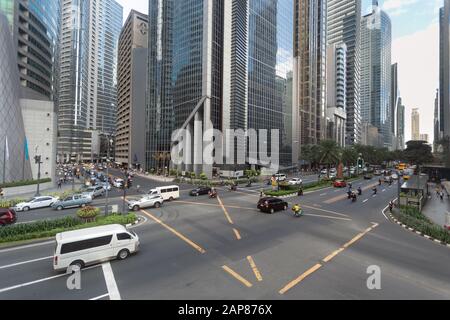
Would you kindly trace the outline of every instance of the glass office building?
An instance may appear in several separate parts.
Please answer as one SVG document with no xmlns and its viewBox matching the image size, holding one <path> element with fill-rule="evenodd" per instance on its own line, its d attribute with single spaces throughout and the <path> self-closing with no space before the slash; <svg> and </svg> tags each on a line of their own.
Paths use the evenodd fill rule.
<svg viewBox="0 0 450 320">
<path fill-rule="evenodd" d="M 20 83 L 24 89 L 21 96 L 33 98 L 37 95 L 39 99 L 44 99 L 53 100 L 57 97 L 58 77 L 60 19 L 61 15 L 60 6 L 60 1 L 56 0 L 36 0 L 32 1 L 20 0 L 0 0 L 0 11 L 4 13 L 7 17 L 9 25 L 17 50 L 17 61 L 20 73 Z"/>
<path fill-rule="evenodd" d="M 392 38 L 391 21 L 388 15 L 374 4 L 373 12 L 363 17 L 361 21 L 361 104 L 362 120 L 369 123 L 378 128 L 383 140 L 383 146 L 392 149 L 392 124 L 391 99 L 391 52 Z"/>
<path fill-rule="evenodd" d="M 346 124 L 346 144 L 352 144 L 359 143 L 361 139 L 361 122 L 360 99 L 359 95 L 360 87 L 360 36 L 361 14 L 361 0 L 328 0 L 327 25 L 327 41 L 329 45 L 336 44 L 345 44 L 347 48 L 346 93 L 346 111 L 347 115 Z"/>
<path fill-rule="evenodd" d="M 250 0 L 249 4 L 248 51 L 248 129 L 278 129 L 280 133 L 280 164 L 285 167 L 292 166 L 292 122 L 293 48 L 293 16 L 294 0 Z"/>
</svg>

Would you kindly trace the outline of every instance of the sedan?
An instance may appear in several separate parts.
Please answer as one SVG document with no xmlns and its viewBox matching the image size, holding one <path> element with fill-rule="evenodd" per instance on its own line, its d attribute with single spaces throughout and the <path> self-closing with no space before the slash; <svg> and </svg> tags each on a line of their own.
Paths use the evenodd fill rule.
<svg viewBox="0 0 450 320">
<path fill-rule="evenodd" d="M 369 173 L 367 173 L 364 175 L 364 179 L 366 180 L 370 180 L 373 179 L 373 175 Z"/>
<path fill-rule="evenodd" d="M 285 212 L 288 208 L 288 203 L 282 199 L 270 197 L 266 197 L 268 198 L 263 198 L 258 201 L 257 208 L 262 212 L 270 213 L 272 214 L 277 211 L 282 211 L 283 209 Z"/>
<path fill-rule="evenodd" d="M 146 208 L 153 207 L 158 208 L 163 204 L 164 200 L 160 195 L 154 195 L 152 196 L 146 196 L 138 200 L 129 201 L 128 204 L 129 209 L 134 211 L 138 211 L 144 208 Z"/>
<path fill-rule="evenodd" d="M 291 185 L 302 185 L 303 182 L 302 179 L 298 178 L 293 178 L 288 182 L 290 186 Z"/>
<path fill-rule="evenodd" d="M 10 209 L 0 208 L 0 227 L 9 225 L 14 224 L 17 220 L 17 216 L 16 212 L 12 209 Z"/>
<path fill-rule="evenodd" d="M 57 210 L 59 211 L 67 208 L 84 207 L 92 202 L 92 198 L 82 195 L 75 195 L 65 198 L 64 200 L 58 201 L 52 205 L 52 208 Z"/>
<path fill-rule="evenodd" d="M 14 210 L 19 211 L 28 211 L 32 209 L 51 207 L 54 203 L 58 201 L 58 198 L 53 197 L 49 196 L 43 196 L 41 197 L 35 197 L 25 202 L 18 203 L 14 208 Z"/>
<path fill-rule="evenodd" d="M 398 180 L 399 179 L 399 175 L 394 173 L 395 174 L 392 174 L 391 178 L 394 180 Z"/>
<path fill-rule="evenodd" d="M 198 187 L 190 192 L 190 195 L 193 196 L 207 195 L 211 192 L 211 188 L 209 187 Z"/>
<path fill-rule="evenodd" d="M 123 187 L 125 183 L 123 179 L 116 179 L 113 184 L 115 186 L 113 187 L 119 188 L 123 188 Z"/>
<path fill-rule="evenodd" d="M 336 188 L 345 188 L 347 185 L 346 181 L 342 180 L 338 180 L 334 182 L 333 186 Z"/>
<path fill-rule="evenodd" d="M 102 186 L 93 186 L 95 187 L 90 187 L 86 189 L 83 193 L 84 196 L 87 196 L 93 199 L 97 198 L 95 197 L 100 197 L 104 195 L 105 191 L 104 187 Z"/>
</svg>

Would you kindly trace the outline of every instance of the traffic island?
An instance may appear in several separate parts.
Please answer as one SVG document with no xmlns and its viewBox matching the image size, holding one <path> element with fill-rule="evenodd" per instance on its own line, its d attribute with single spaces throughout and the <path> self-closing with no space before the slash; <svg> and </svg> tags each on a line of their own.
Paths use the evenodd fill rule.
<svg viewBox="0 0 450 320">
<path fill-rule="evenodd" d="M 425 238 L 440 244 L 445 245 L 450 248 L 450 231 L 440 226 L 435 224 L 429 219 L 420 212 L 416 207 L 408 206 L 401 206 L 400 208 L 396 208 L 392 210 L 392 214 L 390 211 L 388 214 L 391 220 L 395 223 L 410 231 L 415 233 Z"/>
<path fill-rule="evenodd" d="M 133 212 L 125 215 L 115 214 L 104 216 L 97 216 L 93 222 L 85 223 L 82 219 L 75 217 L 69 217 L 51 220 L 46 220 L 30 223 L 18 224 L 4 227 L 0 229 L 0 244 L 6 243 L 10 244 L 16 242 L 30 240 L 34 240 L 38 241 L 54 237 L 58 233 L 75 230 L 111 224 L 119 224 L 127 226 L 127 227 L 138 223 L 139 219 Z"/>
</svg>

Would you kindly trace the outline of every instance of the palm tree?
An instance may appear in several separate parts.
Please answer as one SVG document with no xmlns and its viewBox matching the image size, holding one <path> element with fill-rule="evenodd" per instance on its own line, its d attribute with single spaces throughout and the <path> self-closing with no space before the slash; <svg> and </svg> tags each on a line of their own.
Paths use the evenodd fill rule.
<svg viewBox="0 0 450 320">
<path fill-rule="evenodd" d="M 340 148 L 335 141 L 331 140 L 325 140 L 321 142 L 319 146 L 320 150 L 320 163 L 323 164 L 327 165 L 327 175 L 329 178 L 329 173 L 331 165 L 335 164 L 339 161 L 340 157 Z"/>
</svg>

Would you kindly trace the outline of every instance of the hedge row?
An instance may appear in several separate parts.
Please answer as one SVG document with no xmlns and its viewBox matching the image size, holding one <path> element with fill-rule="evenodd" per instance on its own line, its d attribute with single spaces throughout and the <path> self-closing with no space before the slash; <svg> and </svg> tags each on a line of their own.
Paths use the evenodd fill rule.
<svg viewBox="0 0 450 320">
<path fill-rule="evenodd" d="M 13 182 L 2 184 L 0 184 L 0 188 L 8 188 L 24 186 L 34 185 L 38 184 L 38 182 L 42 184 L 44 183 L 48 183 L 52 181 L 50 178 L 45 178 L 47 179 L 33 180 L 29 180 Z"/>
<path fill-rule="evenodd" d="M 18 241 L 53 237 L 58 233 L 68 231 L 81 229 L 98 226 L 112 224 L 120 224 L 124 225 L 135 222 L 137 218 L 133 212 L 127 215 L 113 215 L 98 217 L 95 222 L 85 223 L 80 219 L 75 217 L 69 217 L 52 220 L 47 220 L 23 224 L 18 224 L 1 228 L 0 229 L 0 243 L 4 243 Z"/>
<path fill-rule="evenodd" d="M 433 238 L 444 242 L 445 243 L 450 244 L 450 232 L 446 230 L 442 227 L 435 224 L 420 212 L 417 208 L 404 206 L 399 211 L 395 210 L 393 214 L 398 220 L 409 227 L 414 229 Z"/>
</svg>

